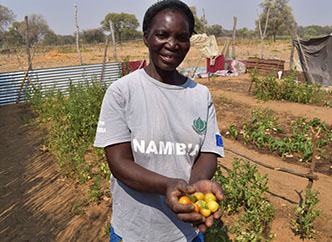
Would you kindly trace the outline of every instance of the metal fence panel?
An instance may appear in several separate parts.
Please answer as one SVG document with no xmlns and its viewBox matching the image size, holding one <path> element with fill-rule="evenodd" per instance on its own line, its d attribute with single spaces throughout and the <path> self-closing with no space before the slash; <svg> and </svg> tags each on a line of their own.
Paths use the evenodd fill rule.
<svg viewBox="0 0 332 242">
<path fill-rule="evenodd" d="M 74 85 L 88 81 L 99 81 L 102 70 L 102 64 L 95 64 L 93 65 L 88 65 L 65 67 L 32 70 L 30 70 L 28 74 L 29 79 L 27 79 L 23 82 L 25 75 L 24 71 L 0 73 L 0 106 L 4 105 L 13 104 L 19 102 L 23 102 L 27 101 L 26 95 L 31 87 L 30 79 L 34 87 L 38 86 L 44 93 L 50 90 L 60 91 L 65 94 L 68 92 L 70 82 Z M 109 85 L 120 77 L 122 76 L 121 63 L 105 63 L 103 76 L 102 85 Z"/>
</svg>

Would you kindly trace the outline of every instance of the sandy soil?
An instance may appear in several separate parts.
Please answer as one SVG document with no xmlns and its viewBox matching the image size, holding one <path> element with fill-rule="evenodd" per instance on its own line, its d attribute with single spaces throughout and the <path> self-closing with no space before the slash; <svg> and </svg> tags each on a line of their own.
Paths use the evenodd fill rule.
<svg viewBox="0 0 332 242">
<path fill-rule="evenodd" d="M 71 181 L 61 176 L 51 155 L 43 150 L 43 138 L 45 134 L 40 130 L 25 123 L 32 117 L 31 111 L 25 106 L 20 104 L 0 107 L 0 201 L 0 241 L 108 241 L 104 230 L 111 217 L 111 210 L 104 201 L 86 207 L 83 214 L 77 213 L 75 207 L 80 201 L 84 195 Z M 332 113 L 330 108 L 274 101 L 265 103 L 259 102 L 248 93 L 249 80 L 247 75 L 237 77 L 217 78 L 213 81 L 198 79 L 197 81 L 207 85 L 211 91 L 216 106 L 220 130 L 226 130 L 234 119 L 238 118 L 241 114 L 258 107 L 270 109 L 282 116 L 301 117 L 305 114 L 309 118 L 318 117 L 332 125 Z M 293 209 L 299 201 L 307 184 L 307 179 L 284 173 L 263 168 L 258 166 L 260 173 L 268 173 L 270 190 L 269 197 L 276 209 L 276 217 L 273 223 L 272 230 L 276 235 L 275 241 L 279 242 L 290 241 L 302 241 L 291 231 L 290 222 L 294 217 Z M 322 217 L 315 222 L 316 229 L 320 232 L 312 241 L 332 241 L 332 177 L 322 173 L 316 173 L 320 179 L 313 183 L 313 189 L 319 189 L 321 201 L 318 207 L 323 210 Z M 225 146 L 247 156 L 276 167 L 283 167 L 296 171 L 306 173 L 309 168 L 299 163 L 289 162 L 273 154 L 259 152 L 238 142 L 225 137 L 224 142 Z M 54 52 L 46 56 L 34 57 L 34 67 L 42 68 L 62 65 L 78 65 L 76 53 L 66 55 Z M 273 44 L 266 46 L 267 56 L 288 59 L 290 47 L 288 43 L 284 42 L 277 45 Z M 13 61 L 5 60 L 1 55 L 0 64 L 0 72 L 24 69 L 23 59 L 20 66 L 16 57 L 11 57 Z M 238 48 L 239 58 L 244 58 L 253 55 L 261 50 L 253 43 L 247 42 Z M 103 48 L 97 53 L 86 52 L 90 54 L 83 58 L 84 62 L 94 61 L 101 64 Z M 192 49 L 183 66 L 193 66 L 199 61 L 199 54 Z M 234 157 L 240 157 L 226 150 L 226 158 L 219 160 L 225 168 L 230 168 Z M 123 52 L 119 51 L 119 58 L 123 58 L 127 55 L 134 55 L 130 52 L 137 44 L 127 47 L 123 45 Z M 142 59 L 147 54 L 144 47 L 138 50 L 131 59 Z M 218 102 L 221 95 L 231 101 L 228 106 Z"/>
</svg>

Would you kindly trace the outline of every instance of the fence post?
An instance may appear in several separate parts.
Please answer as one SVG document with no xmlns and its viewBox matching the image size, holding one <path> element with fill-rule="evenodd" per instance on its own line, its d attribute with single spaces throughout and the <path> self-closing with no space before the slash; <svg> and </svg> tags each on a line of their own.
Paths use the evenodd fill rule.
<svg viewBox="0 0 332 242">
<path fill-rule="evenodd" d="M 233 28 L 232 37 L 232 57 L 234 61 L 236 59 L 235 50 L 235 46 L 236 32 L 237 18 L 235 15 L 234 18 Z"/>
<path fill-rule="evenodd" d="M 107 34 L 106 37 L 105 44 L 104 55 L 103 60 L 102 69 L 99 82 L 100 87 L 101 87 L 103 76 L 105 67 L 105 63 L 107 54 L 107 49 L 109 41 Z"/>
<path fill-rule="evenodd" d="M 113 46 L 113 51 L 115 62 L 118 62 L 117 58 L 116 47 L 115 35 L 114 34 L 113 24 L 111 20 L 109 20 L 109 22 L 111 34 Z"/>
<path fill-rule="evenodd" d="M 31 57 L 30 52 L 30 36 L 29 29 L 28 16 L 25 16 L 24 18 L 26 26 L 26 37 L 25 41 L 26 43 L 26 47 L 28 62 L 28 69 L 30 68 L 32 69 Z"/>
<path fill-rule="evenodd" d="M 79 42 L 79 28 L 77 20 L 77 6 L 76 4 L 74 5 L 75 11 L 75 18 L 76 34 L 76 45 L 79 57 L 80 65 L 82 65 L 82 59 L 80 51 Z"/>
</svg>

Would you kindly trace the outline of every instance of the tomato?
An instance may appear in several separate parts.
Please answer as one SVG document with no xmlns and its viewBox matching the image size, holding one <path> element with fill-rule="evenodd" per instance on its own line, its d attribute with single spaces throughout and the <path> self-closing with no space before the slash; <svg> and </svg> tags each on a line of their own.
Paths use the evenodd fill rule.
<svg viewBox="0 0 332 242">
<path fill-rule="evenodd" d="M 219 204 L 215 201 L 212 200 L 208 202 L 207 205 L 208 209 L 213 213 L 217 211 L 219 208 Z"/>
<path fill-rule="evenodd" d="M 194 211 L 198 213 L 200 212 L 200 208 L 199 208 L 198 204 L 195 203 L 193 204 L 195 207 Z"/>
<path fill-rule="evenodd" d="M 207 203 L 203 200 L 199 200 L 194 204 L 196 204 L 200 207 L 198 208 L 207 208 Z"/>
<path fill-rule="evenodd" d="M 191 204 L 191 203 L 190 199 L 186 196 L 182 196 L 179 200 L 179 203 L 184 204 Z"/>
<path fill-rule="evenodd" d="M 201 192 L 197 192 L 192 195 L 197 199 L 195 200 L 203 200 L 204 198 L 204 194 Z"/>
<path fill-rule="evenodd" d="M 209 209 L 202 207 L 204 208 L 200 208 L 200 213 L 205 217 L 206 217 L 210 216 L 211 212 Z"/>
<path fill-rule="evenodd" d="M 196 199 L 195 197 L 188 194 L 186 196 L 190 199 L 191 203 L 193 203 L 197 200 Z"/>
<path fill-rule="evenodd" d="M 216 198 L 214 194 L 212 193 L 207 193 L 206 195 L 205 193 L 204 200 L 207 202 L 212 201 L 216 201 Z"/>
</svg>

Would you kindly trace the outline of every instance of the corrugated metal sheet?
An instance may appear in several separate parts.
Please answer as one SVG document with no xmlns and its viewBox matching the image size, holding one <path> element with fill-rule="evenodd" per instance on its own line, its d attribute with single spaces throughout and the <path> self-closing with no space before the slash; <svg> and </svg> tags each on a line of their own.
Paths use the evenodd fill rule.
<svg viewBox="0 0 332 242">
<path fill-rule="evenodd" d="M 71 81 L 73 85 L 83 82 L 94 80 L 95 81 L 99 81 L 102 70 L 102 64 L 95 64 L 93 65 L 87 65 L 66 67 L 32 70 L 28 72 L 29 79 L 26 79 L 23 86 L 22 85 L 25 75 L 24 71 L 5 73 L 0 73 L 0 105 L 14 104 L 14 103 L 26 101 L 26 94 L 31 86 L 30 79 L 34 86 L 38 86 L 43 93 L 51 89 L 60 90 L 65 94 L 67 93 L 70 81 Z M 103 85 L 108 85 L 122 76 L 121 63 L 105 63 L 102 84 Z M 21 94 L 19 93 L 21 88 Z"/>
</svg>

